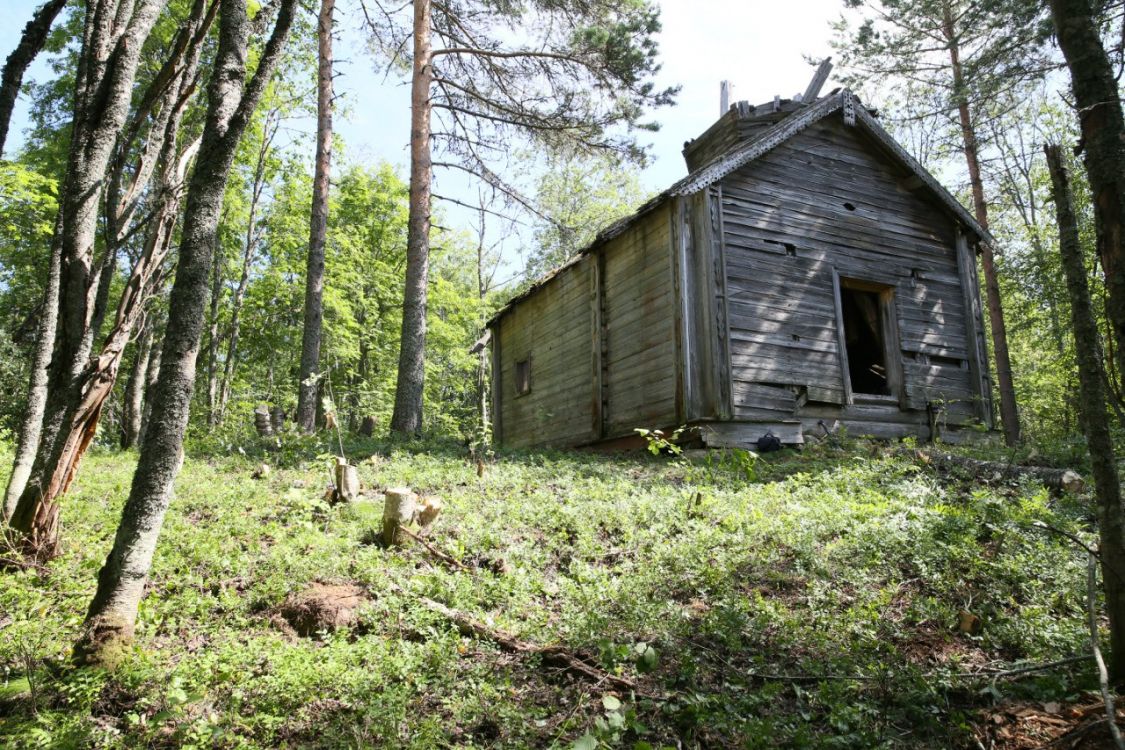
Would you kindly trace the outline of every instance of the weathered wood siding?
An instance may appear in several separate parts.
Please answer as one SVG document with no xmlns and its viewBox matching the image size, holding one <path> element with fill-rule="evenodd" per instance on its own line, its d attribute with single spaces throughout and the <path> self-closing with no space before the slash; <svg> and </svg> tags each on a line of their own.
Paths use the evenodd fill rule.
<svg viewBox="0 0 1125 750">
<path fill-rule="evenodd" d="M 927 401 L 947 402 L 949 422 L 964 422 L 972 416 L 978 391 L 970 374 L 965 298 L 959 274 L 954 224 L 944 211 L 908 188 L 908 184 L 855 128 L 846 128 L 838 115 L 820 122 L 721 182 L 723 251 L 727 276 L 734 418 L 757 419 L 786 415 L 812 418 L 846 416 L 857 422 L 925 424 Z M 903 413 L 897 405 L 846 405 L 837 331 L 833 269 L 841 276 L 893 286 L 905 388 Z"/>
<path fill-rule="evenodd" d="M 639 219 L 624 233 L 601 248 L 604 258 L 604 292 L 605 358 L 604 363 L 605 427 L 606 437 L 629 435 L 636 428 L 668 427 L 677 420 L 676 401 L 678 357 L 673 288 L 673 266 L 675 259 L 671 244 L 673 202 L 668 200 L 665 205 Z"/>
<path fill-rule="evenodd" d="M 520 301 L 493 325 L 494 369 L 494 428 L 498 442 L 509 447 L 548 446 L 571 446 L 591 441 L 593 414 L 592 342 L 593 324 L 591 289 L 596 257 L 590 256 L 562 272 L 529 297 Z M 516 393 L 515 363 L 530 359 L 530 392 L 523 395 Z"/>
<path fill-rule="evenodd" d="M 636 427 L 667 427 L 676 425 L 677 361 L 678 346 L 674 327 L 673 268 L 674 256 L 671 249 L 671 210 L 666 204 L 639 218 L 620 235 L 608 241 L 518 302 L 493 324 L 494 383 L 493 390 L 495 439 L 507 447 L 574 446 L 632 434 Z M 521 395 L 516 392 L 515 364 L 530 360 L 530 392 Z"/>
</svg>

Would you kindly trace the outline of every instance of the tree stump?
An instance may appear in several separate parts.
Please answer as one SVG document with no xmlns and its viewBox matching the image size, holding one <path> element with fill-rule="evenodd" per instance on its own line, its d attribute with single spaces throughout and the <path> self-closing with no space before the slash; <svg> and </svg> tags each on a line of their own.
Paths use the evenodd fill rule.
<svg viewBox="0 0 1125 750">
<path fill-rule="evenodd" d="M 427 497 L 423 499 L 417 509 L 416 516 L 419 524 L 423 529 L 429 526 L 436 520 L 443 510 L 443 504 L 440 499 Z"/>
<path fill-rule="evenodd" d="M 383 523 L 383 535 L 384 543 L 388 546 L 401 544 L 406 536 L 399 533 L 399 528 L 404 525 L 409 524 L 415 515 L 417 506 L 417 496 L 408 488 L 392 488 L 385 491 L 385 499 Z"/>
<path fill-rule="evenodd" d="M 275 433 L 283 430 L 285 420 L 287 416 L 286 412 L 282 406 L 274 406 L 270 411 L 270 419 L 272 428 Z"/>
<path fill-rule="evenodd" d="M 260 438 L 267 438 L 273 435 L 273 429 L 269 407 L 264 403 L 255 408 L 254 415 L 255 427 Z"/>
<path fill-rule="evenodd" d="M 359 434 L 364 437 L 372 437 L 374 432 L 376 421 L 375 417 L 371 415 L 367 415 L 363 419 L 359 428 Z"/>
<path fill-rule="evenodd" d="M 338 457 L 335 470 L 336 490 L 336 500 L 342 502 L 352 502 L 359 496 L 360 486 L 357 467 L 348 463 L 346 458 Z"/>
</svg>

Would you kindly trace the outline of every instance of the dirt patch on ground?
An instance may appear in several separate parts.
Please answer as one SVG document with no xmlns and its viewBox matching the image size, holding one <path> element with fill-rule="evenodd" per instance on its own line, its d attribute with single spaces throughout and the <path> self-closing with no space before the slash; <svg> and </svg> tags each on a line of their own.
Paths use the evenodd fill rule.
<svg viewBox="0 0 1125 750">
<path fill-rule="evenodd" d="M 290 595 L 277 611 L 281 621 L 298 636 L 311 637 L 320 632 L 329 632 L 355 625 L 358 620 L 359 608 L 369 600 L 363 588 L 352 584 L 335 584 L 316 582 L 303 591 Z"/>
</svg>

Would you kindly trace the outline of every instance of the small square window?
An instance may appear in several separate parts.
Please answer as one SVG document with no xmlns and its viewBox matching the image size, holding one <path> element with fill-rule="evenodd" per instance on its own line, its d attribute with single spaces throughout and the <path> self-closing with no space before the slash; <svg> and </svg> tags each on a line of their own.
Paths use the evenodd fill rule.
<svg viewBox="0 0 1125 750">
<path fill-rule="evenodd" d="M 525 395 L 530 393 L 531 387 L 530 379 L 531 375 L 530 364 L 530 358 L 516 362 L 515 369 L 515 379 L 516 395 Z"/>
</svg>

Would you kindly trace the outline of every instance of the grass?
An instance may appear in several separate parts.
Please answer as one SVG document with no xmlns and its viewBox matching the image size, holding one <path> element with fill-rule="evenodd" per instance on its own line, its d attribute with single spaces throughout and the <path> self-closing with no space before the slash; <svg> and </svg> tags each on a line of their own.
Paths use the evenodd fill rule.
<svg viewBox="0 0 1125 750">
<path fill-rule="evenodd" d="M 940 476 L 891 447 L 854 442 L 766 456 L 753 465 L 741 460 L 695 463 L 651 455 L 501 454 L 482 474 L 457 447 L 354 443 L 364 488 L 409 485 L 446 503 L 429 541 L 468 566 L 468 572 L 438 563 L 416 544 L 391 550 L 373 542 L 381 522 L 381 499 L 330 508 L 322 499 L 329 463 L 312 443 L 297 442 L 265 458 L 275 466 L 264 481 L 250 478 L 260 459 L 233 452 L 187 458 L 139 617 L 136 649 L 114 674 L 71 667 L 68 657 L 129 485 L 136 455 L 97 451 L 87 459 L 63 510 L 64 553 L 47 567 L 0 574 L 0 743 L 7 747 L 579 747 L 969 747 L 981 710 L 1004 696 L 1065 699 L 1092 684 L 1089 664 L 992 681 L 966 674 L 1084 654 L 1084 560 L 1071 543 L 1031 526 L 1039 520 L 1089 539 L 1087 499 L 1053 498 L 1034 484 L 988 486 L 968 477 Z M 536 644 L 562 644 L 607 671 L 638 681 L 633 695 L 460 633 L 453 623 L 419 604 L 423 595 Z M 314 581 L 360 585 L 370 597 L 355 628 L 299 639 L 276 624 L 281 603 Z M 982 618 L 976 636 L 955 629 L 962 610 Z"/>
</svg>

